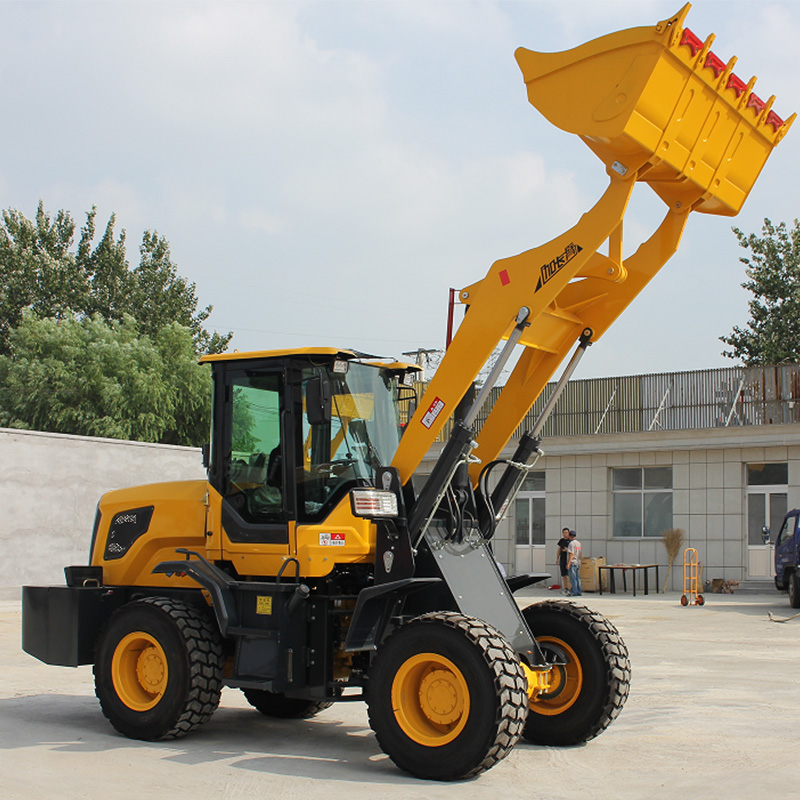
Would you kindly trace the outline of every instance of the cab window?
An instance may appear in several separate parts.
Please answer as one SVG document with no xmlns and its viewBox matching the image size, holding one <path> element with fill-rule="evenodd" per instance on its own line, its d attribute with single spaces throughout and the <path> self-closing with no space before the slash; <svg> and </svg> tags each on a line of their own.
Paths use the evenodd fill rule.
<svg viewBox="0 0 800 800">
<path fill-rule="evenodd" d="M 776 547 L 785 544 L 793 537 L 797 520 L 796 516 L 790 516 L 785 519 L 776 541 Z"/>
<path fill-rule="evenodd" d="M 280 377 L 276 374 L 253 374 L 236 378 L 230 388 L 231 414 L 231 444 L 225 495 L 230 504 L 246 521 L 255 523 L 285 520 L 283 490 L 283 467 L 281 453 L 281 425 L 282 393 Z"/>
</svg>

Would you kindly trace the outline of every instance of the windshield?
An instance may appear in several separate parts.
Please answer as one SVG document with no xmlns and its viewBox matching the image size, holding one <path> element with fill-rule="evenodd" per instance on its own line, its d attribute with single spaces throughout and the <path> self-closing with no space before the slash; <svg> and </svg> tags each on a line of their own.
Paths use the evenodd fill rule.
<svg viewBox="0 0 800 800">
<path fill-rule="evenodd" d="M 300 490 L 300 508 L 306 518 L 319 519 L 354 485 L 374 483 L 375 467 L 389 465 L 400 440 L 397 379 L 389 370 L 354 362 L 337 362 L 338 367 L 347 371 L 338 372 L 330 365 L 303 369 L 303 408 L 301 437 L 303 473 Z M 319 405 L 320 386 L 326 407 L 329 401 L 330 413 L 321 420 L 315 412 L 315 406 Z"/>
</svg>

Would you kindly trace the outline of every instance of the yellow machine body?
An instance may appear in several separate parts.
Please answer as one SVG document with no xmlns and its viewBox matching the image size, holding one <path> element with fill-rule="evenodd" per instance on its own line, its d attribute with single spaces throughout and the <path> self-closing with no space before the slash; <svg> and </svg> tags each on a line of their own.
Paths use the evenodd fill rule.
<svg viewBox="0 0 800 800">
<path fill-rule="evenodd" d="M 202 480 L 152 484 L 107 492 L 100 501 L 90 564 L 103 567 L 104 581 L 109 585 L 184 586 L 194 588 L 197 584 L 191 579 L 151 573 L 159 563 L 174 559 L 177 547 L 205 553 L 206 543 L 205 533 L 207 482 Z M 128 528 L 132 525 L 140 526 L 145 531 L 137 536 L 139 528 L 131 535 Z"/>
<path fill-rule="evenodd" d="M 149 741 L 183 735 L 211 718 L 224 685 L 243 689 L 246 700 L 268 716 L 308 718 L 336 700 L 366 700 L 377 742 L 396 764 L 419 779 L 470 779 L 505 757 L 521 736 L 540 746 L 574 746 L 595 737 L 619 714 L 629 693 L 630 667 L 626 645 L 610 622 L 582 605 L 547 599 L 521 609 L 512 593 L 549 575 L 502 576 L 488 541 L 538 453 L 538 435 L 525 432 L 512 459 L 496 459 L 575 342 L 579 355 L 608 328 L 675 251 L 690 212 L 736 215 L 773 148 L 790 126 L 753 93 L 754 79 L 745 83 L 711 51 L 712 36 L 702 41 L 683 25 L 689 7 L 652 27 L 621 31 L 563 53 L 516 52 L 531 102 L 553 123 L 580 136 L 604 163 L 610 184 L 594 206 L 568 230 L 539 247 L 494 263 L 484 278 L 459 292 L 468 312 L 409 422 L 416 367 L 333 348 L 212 355 L 213 410 L 211 443 L 204 451 L 207 480 L 166 483 L 107 493 L 100 501 L 90 565 L 66 567 L 67 587 L 23 587 L 23 649 L 49 664 L 94 664 L 96 691 L 104 713 L 120 733 Z M 668 207 L 663 221 L 629 258 L 622 260 L 622 223 L 635 184 L 648 183 Z M 477 414 L 517 345 L 523 350 L 479 433 Z M 422 486 L 411 482 L 447 420 L 455 417 L 450 434 Z M 498 346 L 503 347 L 478 397 L 469 403 L 473 382 Z M 504 469 L 490 490 L 491 469 Z M 573 356 L 558 386 L 569 378 Z"/>
<path fill-rule="evenodd" d="M 587 331 L 595 342 L 675 252 L 691 211 L 733 216 L 739 211 L 772 150 L 788 130 L 796 115 L 784 122 L 773 110 L 774 96 L 763 102 L 754 92 L 755 77 L 744 83 L 734 72 L 735 57 L 724 62 L 712 51 L 713 35 L 702 40 L 684 26 L 689 4 L 674 16 L 655 25 L 616 32 L 561 53 L 540 53 L 521 48 L 515 52 L 531 103 L 553 124 L 580 137 L 604 163 L 610 184 L 594 206 L 568 230 L 541 246 L 495 262 L 483 279 L 462 289 L 458 298 L 469 310 L 407 427 L 392 460 L 403 484 L 408 482 L 498 344 L 512 333 L 521 308 L 527 309 L 526 325 L 518 341 L 524 350 L 478 435 L 472 477 L 475 484 L 482 465 L 496 458 L 579 337 Z M 176 546 L 196 549 L 210 559 L 230 562 L 240 575 L 274 575 L 289 558 L 298 559 L 301 576 L 326 576 L 335 564 L 370 563 L 375 553 L 375 524 L 354 516 L 345 497 L 319 525 L 288 523 L 288 541 L 276 544 L 231 541 L 222 522 L 220 494 L 208 483 L 192 482 L 134 489 L 107 495 L 101 503 L 102 521 L 92 564 L 102 564 L 107 581 L 120 584 L 157 583 L 167 578 L 149 574 L 154 565 L 171 557 Z M 649 184 L 668 207 L 662 223 L 628 259 L 622 257 L 623 219 L 636 182 Z M 102 543 L 116 509 L 155 505 L 153 524 L 122 559 L 108 559 Z M 322 348 L 204 356 L 203 362 L 238 362 L 302 355 L 334 356 L 348 351 Z M 350 421 L 367 419 L 372 413 L 369 396 L 353 395 L 336 400 L 344 437 Z M 409 370 L 409 364 L 381 364 Z"/>
</svg>

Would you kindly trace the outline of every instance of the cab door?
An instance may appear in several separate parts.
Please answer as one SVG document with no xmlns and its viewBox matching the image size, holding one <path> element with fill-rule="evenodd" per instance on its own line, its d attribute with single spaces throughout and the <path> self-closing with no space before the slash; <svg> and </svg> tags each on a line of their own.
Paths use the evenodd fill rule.
<svg viewBox="0 0 800 800">
<path fill-rule="evenodd" d="M 212 463 L 209 475 L 213 491 L 209 502 L 211 523 L 209 532 L 214 542 L 217 557 L 230 562 L 239 575 L 274 576 L 293 549 L 294 521 L 294 490 L 292 481 L 287 480 L 287 454 L 291 455 L 291 448 L 287 446 L 291 432 L 287 423 L 288 397 L 283 369 L 275 366 L 260 366 L 255 361 L 251 368 L 220 366 L 215 375 L 215 428 L 212 446 Z"/>
<path fill-rule="evenodd" d="M 791 513 L 785 518 L 775 543 L 775 565 L 777 581 L 781 584 L 785 584 L 785 578 L 784 571 L 787 566 L 796 566 L 797 544 L 796 534 L 798 517 L 796 513 Z"/>
</svg>

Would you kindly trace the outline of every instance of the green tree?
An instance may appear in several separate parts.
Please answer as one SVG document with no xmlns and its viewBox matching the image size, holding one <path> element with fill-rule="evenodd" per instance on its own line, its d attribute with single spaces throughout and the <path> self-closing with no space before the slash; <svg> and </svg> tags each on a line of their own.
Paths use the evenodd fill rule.
<svg viewBox="0 0 800 800">
<path fill-rule="evenodd" d="M 137 320 L 144 334 L 155 338 L 161 329 L 174 322 L 191 329 L 196 354 L 223 352 L 230 341 L 231 334 L 210 333 L 202 326 L 211 313 L 211 306 L 199 310 L 195 286 L 179 276 L 171 257 L 168 242 L 155 231 L 144 231 L 138 266 L 131 270 L 126 253 L 126 233 L 115 234 L 116 217 L 112 214 L 96 245 L 96 207 L 88 211 L 77 245 L 73 248 L 76 225 L 69 212 L 61 210 L 51 219 L 40 201 L 34 221 L 13 209 L 3 211 L 0 226 L 0 353 L 9 353 L 10 332 L 20 323 L 24 310 L 30 310 L 40 317 L 64 318 L 75 314 L 79 317 L 99 315 L 106 321 L 120 320 L 127 314 Z"/>
<path fill-rule="evenodd" d="M 746 234 L 737 228 L 733 229 L 741 247 L 750 251 L 750 258 L 741 258 L 748 280 L 741 285 L 754 295 L 748 303 L 750 318 L 745 328 L 734 326 L 732 333 L 719 339 L 733 349 L 722 352 L 727 357 L 741 359 L 745 365 L 764 365 L 786 363 L 797 363 L 800 359 L 800 224 L 796 219 L 791 229 L 783 221 L 777 225 L 765 218 L 761 236 Z"/>
<path fill-rule="evenodd" d="M 11 355 L 0 356 L 0 426 L 102 437 L 198 446 L 208 439 L 212 382 L 207 368 L 198 365 L 191 330 L 176 323 L 164 325 L 153 339 L 140 333 L 138 322 L 126 314 L 122 320 L 108 323 L 98 314 L 90 317 L 39 318 L 27 311 L 10 335 Z"/>
<path fill-rule="evenodd" d="M 10 332 L 20 322 L 23 310 L 29 309 L 38 315 L 61 318 L 72 310 L 85 308 L 88 298 L 87 276 L 69 251 L 73 238 L 75 225 L 67 211 L 59 211 L 54 220 L 46 215 L 40 202 L 35 221 L 30 220 L 16 210 L 3 211 L 0 227 L 0 352 L 7 351 Z"/>
<path fill-rule="evenodd" d="M 198 353 L 220 353 L 226 349 L 233 334 L 210 333 L 202 327 L 212 311 L 211 305 L 197 311 L 196 286 L 178 275 L 176 265 L 172 262 L 168 241 L 156 232 L 145 231 L 140 248 L 140 263 L 132 273 L 134 285 L 130 297 L 132 305 L 138 309 L 137 316 L 144 333 L 153 335 L 171 322 L 176 322 L 190 329 Z M 151 302 L 157 296 L 159 303 Z"/>
</svg>

